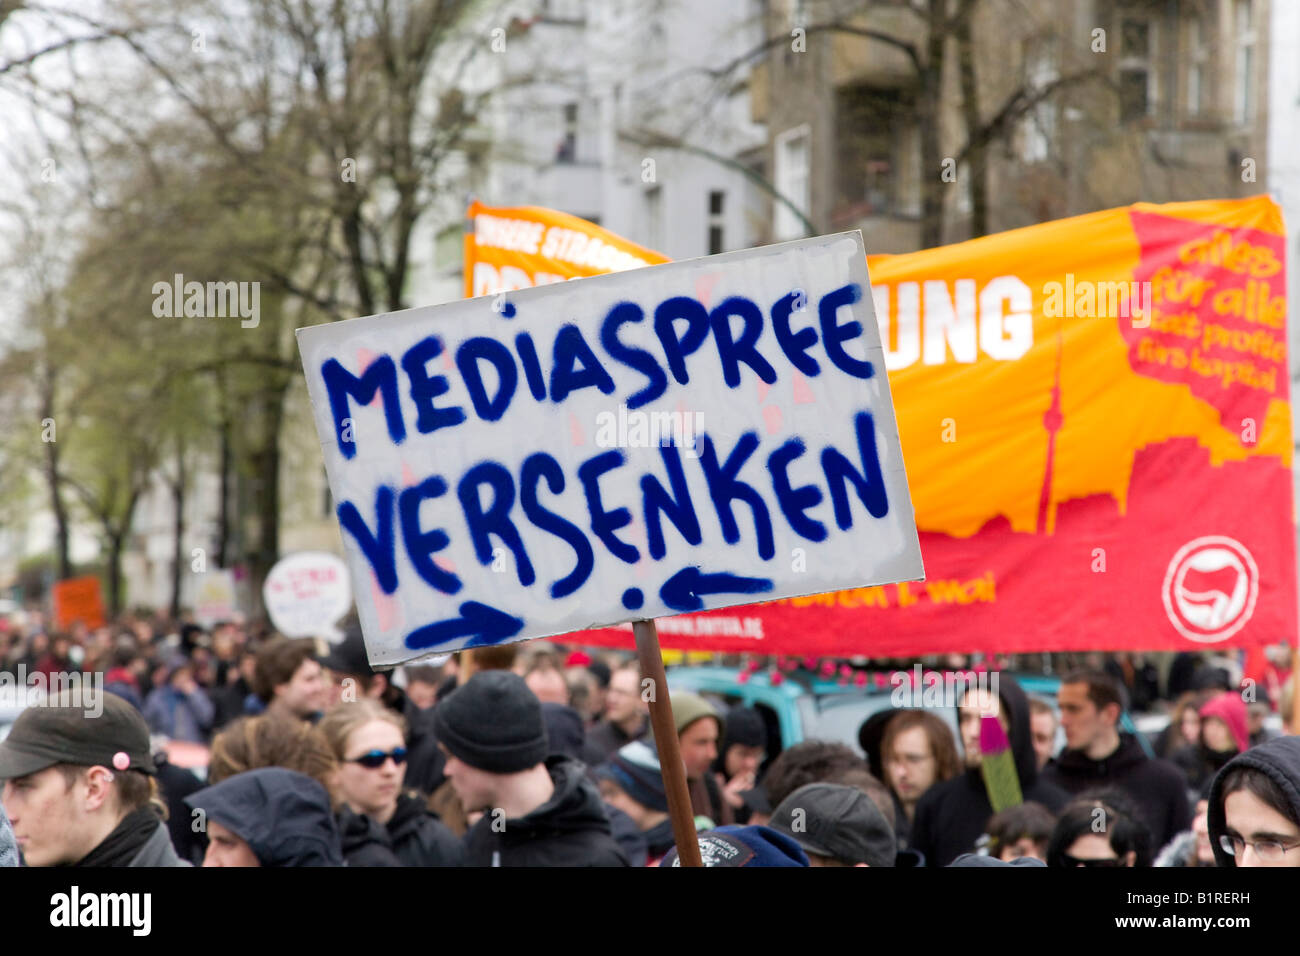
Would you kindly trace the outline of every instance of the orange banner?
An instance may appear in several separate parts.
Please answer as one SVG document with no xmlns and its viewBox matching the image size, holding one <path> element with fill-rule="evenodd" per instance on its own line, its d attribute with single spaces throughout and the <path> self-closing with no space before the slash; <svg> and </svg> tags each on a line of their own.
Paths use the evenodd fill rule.
<svg viewBox="0 0 1300 956">
<path fill-rule="evenodd" d="M 472 227 L 465 235 L 465 297 L 489 295 L 581 277 L 587 277 L 670 261 L 667 257 L 619 237 L 591 223 L 574 216 L 538 207 L 489 208 L 475 201 L 469 208 L 467 218 Z"/>
<path fill-rule="evenodd" d="M 1286 316 L 1285 236 L 1279 207 L 1263 196 L 1244 200 L 1138 205 L 1052 222 L 906 255 L 868 257 L 872 288 L 928 580 L 679 617 L 659 624 L 665 646 L 758 652 L 887 655 L 971 650 L 1190 649 L 1296 639 L 1296 568 Z M 545 255 L 550 228 L 568 216 L 528 209 L 491 210 L 475 205 L 470 214 L 534 224 L 500 228 L 490 256 L 467 241 L 467 293 L 502 292 L 508 281 L 559 275 L 562 266 Z M 650 262 L 663 260 L 586 223 L 588 240 Z M 627 644 L 626 631 L 584 631 L 581 641 Z M 754 400 L 762 402 L 766 386 L 754 381 Z"/>
</svg>

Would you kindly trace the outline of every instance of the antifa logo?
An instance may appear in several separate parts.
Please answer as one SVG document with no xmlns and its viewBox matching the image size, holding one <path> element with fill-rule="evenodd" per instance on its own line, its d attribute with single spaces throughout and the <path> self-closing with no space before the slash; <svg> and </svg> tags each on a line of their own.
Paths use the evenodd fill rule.
<svg viewBox="0 0 1300 956">
<path fill-rule="evenodd" d="M 1259 573 L 1253 557 L 1241 543 L 1225 536 L 1208 536 L 1193 540 L 1178 551 L 1170 562 L 1162 590 L 1163 601 L 1170 621 L 1183 636 L 1198 643 L 1212 643 L 1224 640 L 1239 631 L 1252 616 L 1258 595 Z"/>
</svg>

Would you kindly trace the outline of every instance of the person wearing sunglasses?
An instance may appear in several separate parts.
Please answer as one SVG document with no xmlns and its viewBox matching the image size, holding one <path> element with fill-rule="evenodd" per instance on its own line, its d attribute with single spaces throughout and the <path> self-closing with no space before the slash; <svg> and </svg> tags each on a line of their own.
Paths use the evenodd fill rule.
<svg viewBox="0 0 1300 956">
<path fill-rule="evenodd" d="M 1152 865 L 1151 836 L 1150 830 L 1140 817 L 1133 803 L 1121 791 L 1109 788 L 1083 794 L 1065 806 L 1058 818 L 1047 848 L 1047 866 L 1052 867 L 1118 868 L 1123 867 L 1148 867 Z"/>
<path fill-rule="evenodd" d="M 1273 739 L 1241 754 L 1225 765 L 1213 781 L 1209 794 L 1208 828 L 1217 864 L 1221 867 L 1300 867 L 1300 738 L 1292 736 Z"/>
<path fill-rule="evenodd" d="M 345 856 L 350 866 L 457 866 L 461 860 L 460 842 L 417 794 L 403 789 L 407 757 L 405 720 L 372 698 L 336 704 L 317 725 L 339 761 L 335 781 L 342 804 L 337 817 Z"/>
</svg>

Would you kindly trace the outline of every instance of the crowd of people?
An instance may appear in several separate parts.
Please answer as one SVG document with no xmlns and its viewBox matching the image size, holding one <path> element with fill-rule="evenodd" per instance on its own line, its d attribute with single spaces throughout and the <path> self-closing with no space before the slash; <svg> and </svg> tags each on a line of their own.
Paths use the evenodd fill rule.
<svg viewBox="0 0 1300 956">
<path fill-rule="evenodd" d="M 14 673 L 100 675 L 104 692 L 96 706 L 67 688 L 18 714 L 0 746 L 0 866 L 671 866 L 680 863 L 657 745 L 648 720 L 649 688 L 631 654 L 568 649 L 544 641 L 482 648 L 387 672 L 373 671 L 355 623 L 337 645 L 255 632 L 236 622 L 166 631 L 136 618 L 119 627 L 50 635 L 39 626 L 0 629 L 0 667 Z M 1276 696 L 1283 719 L 1291 713 L 1291 684 L 1243 686 L 1213 667 L 1168 674 L 1176 695 L 1167 729 L 1155 741 L 1126 730 L 1122 719 L 1134 697 L 1161 693 L 1144 670 L 1121 657 L 1064 674 L 1053 702 L 1031 696 L 1005 671 L 992 691 L 970 687 L 951 708 L 884 709 L 861 725 L 857 743 L 810 739 L 781 750 L 768 713 L 669 688 L 701 858 L 713 866 L 979 866 L 1120 867 L 1300 866 L 1300 737 L 1268 730 Z M 1013 777 L 1015 800 L 990 784 L 994 759 Z M 993 721 L 1008 752 L 995 756 L 986 744 Z M 204 754 L 202 765 L 183 767 L 186 744 Z"/>
</svg>

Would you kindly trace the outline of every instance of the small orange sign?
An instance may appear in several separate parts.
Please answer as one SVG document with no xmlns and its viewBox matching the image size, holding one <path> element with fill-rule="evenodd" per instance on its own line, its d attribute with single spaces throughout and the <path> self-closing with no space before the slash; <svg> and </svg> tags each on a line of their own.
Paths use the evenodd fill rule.
<svg viewBox="0 0 1300 956">
<path fill-rule="evenodd" d="M 93 575 L 60 581 L 54 584 L 52 590 L 55 626 L 59 630 L 68 630 L 78 622 L 92 629 L 105 625 L 106 621 L 99 579 Z"/>
</svg>

